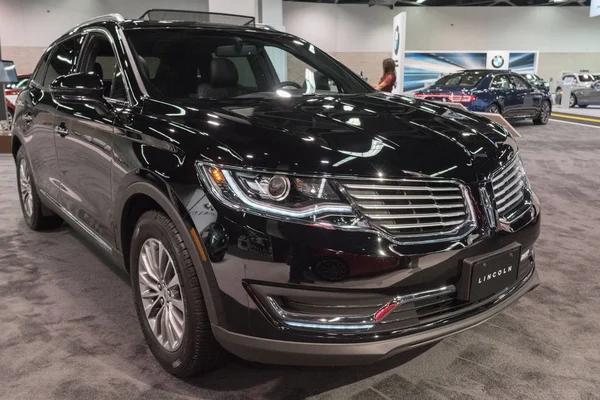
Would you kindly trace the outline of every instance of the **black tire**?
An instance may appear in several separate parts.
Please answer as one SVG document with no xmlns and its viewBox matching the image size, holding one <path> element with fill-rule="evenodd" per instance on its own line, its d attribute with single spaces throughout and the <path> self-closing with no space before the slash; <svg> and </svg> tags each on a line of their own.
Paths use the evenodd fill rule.
<svg viewBox="0 0 600 400">
<path fill-rule="evenodd" d="M 569 108 L 575 108 L 573 107 L 577 106 L 577 97 L 573 94 L 571 94 Z"/>
<path fill-rule="evenodd" d="M 31 167 L 24 148 L 22 145 L 18 151 L 16 156 L 17 176 L 17 183 L 20 202 L 24 219 L 28 226 L 33 230 L 38 231 L 58 228 L 63 222 L 61 218 L 46 208 L 42 203 L 37 190 L 31 171 Z M 26 166 L 26 172 L 29 178 L 29 194 L 31 197 L 30 205 L 26 206 L 25 194 L 22 176 L 21 162 Z"/>
<path fill-rule="evenodd" d="M 180 378 L 188 378 L 213 369 L 219 365 L 225 353 L 216 340 L 213 335 L 203 295 L 197 274 L 187 248 L 179 232 L 173 223 L 164 213 L 152 210 L 143 214 L 138 221 L 132 237 L 130 256 L 130 271 L 136 309 L 143 333 L 151 351 L 166 371 Z M 141 295 L 139 271 L 140 252 L 144 243 L 151 238 L 159 240 L 172 258 L 178 276 L 182 299 L 185 308 L 183 334 L 179 347 L 173 351 L 167 350 L 157 339 L 151 328 L 145 313 Z"/>
<path fill-rule="evenodd" d="M 493 103 L 486 108 L 486 112 L 488 113 L 503 114 L 499 105 L 495 103 Z"/>
<path fill-rule="evenodd" d="M 534 119 L 533 118 L 533 123 L 536 125 L 545 125 L 548 123 L 551 113 L 551 106 L 549 101 L 543 101 L 542 105 L 541 106 L 539 115 Z"/>
</svg>

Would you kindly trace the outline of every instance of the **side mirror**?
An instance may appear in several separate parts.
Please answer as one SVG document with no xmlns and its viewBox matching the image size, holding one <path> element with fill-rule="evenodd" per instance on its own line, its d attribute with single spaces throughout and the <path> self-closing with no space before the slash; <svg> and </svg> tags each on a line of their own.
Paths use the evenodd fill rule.
<svg viewBox="0 0 600 400">
<path fill-rule="evenodd" d="M 74 74 L 60 76 L 53 81 L 50 86 L 50 91 L 53 98 L 57 103 L 67 105 L 91 105 L 99 114 L 104 115 L 108 113 L 112 110 L 112 106 L 104 99 L 104 84 L 100 77 L 94 73 L 76 73 Z"/>
</svg>

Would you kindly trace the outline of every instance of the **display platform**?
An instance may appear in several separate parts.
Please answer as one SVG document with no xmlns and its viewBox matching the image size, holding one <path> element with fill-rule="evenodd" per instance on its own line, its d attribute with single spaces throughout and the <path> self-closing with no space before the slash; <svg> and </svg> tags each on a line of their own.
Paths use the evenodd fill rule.
<svg viewBox="0 0 600 400">
<path fill-rule="evenodd" d="M 578 123 L 587 125 L 600 126 L 600 106 L 589 106 L 585 108 L 573 107 L 575 108 L 554 108 L 552 114 L 552 118 L 566 122 Z"/>
</svg>

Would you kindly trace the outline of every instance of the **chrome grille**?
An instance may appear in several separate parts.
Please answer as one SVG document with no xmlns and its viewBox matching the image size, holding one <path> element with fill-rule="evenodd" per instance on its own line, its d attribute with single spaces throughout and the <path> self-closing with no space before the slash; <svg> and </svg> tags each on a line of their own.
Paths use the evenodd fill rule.
<svg viewBox="0 0 600 400">
<path fill-rule="evenodd" d="M 513 211 L 519 208 L 525 200 L 524 191 L 527 185 L 525 172 L 519 159 L 516 158 L 507 165 L 494 173 L 492 179 L 492 183 L 496 207 L 500 217 L 505 218 L 509 217 Z"/>
<path fill-rule="evenodd" d="M 466 189 L 454 181 L 393 180 L 391 181 L 344 181 L 340 182 L 361 212 L 372 224 L 397 238 L 415 240 L 426 238 L 438 239 L 442 237 L 454 237 L 467 227 L 471 228 L 471 223 L 474 219 L 471 205 L 465 196 Z"/>
</svg>

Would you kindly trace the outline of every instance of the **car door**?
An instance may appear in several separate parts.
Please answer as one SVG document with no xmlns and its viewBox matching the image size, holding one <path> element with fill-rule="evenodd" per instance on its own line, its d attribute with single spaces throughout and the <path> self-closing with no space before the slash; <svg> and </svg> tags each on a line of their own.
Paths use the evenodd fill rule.
<svg viewBox="0 0 600 400">
<path fill-rule="evenodd" d="M 524 116 L 533 116 L 537 115 L 540 109 L 542 101 L 544 97 L 543 93 L 529 82 L 522 76 L 518 74 L 512 74 L 512 78 L 518 94 L 523 100 L 522 111 Z"/>
<path fill-rule="evenodd" d="M 96 239 L 105 247 L 109 249 L 114 245 L 113 213 L 111 187 L 112 142 L 114 113 L 104 113 L 91 104 L 83 103 L 57 107 L 56 120 L 57 135 L 56 145 L 63 189 L 61 196 L 61 204 L 86 228 L 96 235 Z M 95 73 L 103 80 L 105 88 L 105 98 L 112 104 L 118 105 L 120 102 L 127 101 L 119 67 L 115 57 L 114 44 L 108 32 L 99 29 L 89 32 L 82 50 L 82 55 L 77 72 Z M 120 83 L 115 83 L 115 75 Z"/>
<path fill-rule="evenodd" d="M 500 74 L 493 77 L 490 85 L 490 89 L 495 99 L 500 105 L 505 116 L 510 116 L 514 109 L 516 100 L 516 92 L 508 75 L 504 74 Z"/>
<path fill-rule="evenodd" d="M 600 81 L 599 81 L 595 83 L 594 84 L 590 90 L 590 92 L 587 100 L 587 104 L 596 105 L 600 105 Z"/>
<path fill-rule="evenodd" d="M 54 121 L 56 109 L 55 104 L 49 91 L 50 83 L 58 76 L 68 74 L 72 69 L 77 56 L 79 43 L 76 38 L 72 37 L 54 45 L 45 52 L 39 65 L 29 85 L 28 90 L 20 96 L 23 106 L 18 116 L 18 129 L 20 129 L 27 144 L 26 148 L 37 188 L 45 195 L 54 201 L 59 202 L 61 188 L 60 181 L 60 174 L 55 144 Z"/>
<path fill-rule="evenodd" d="M 511 114 L 512 117 L 528 117 L 532 115 L 534 110 L 532 89 L 528 82 L 523 78 L 515 74 L 511 74 L 510 78 L 515 91 L 515 96 L 514 107 Z"/>
</svg>

